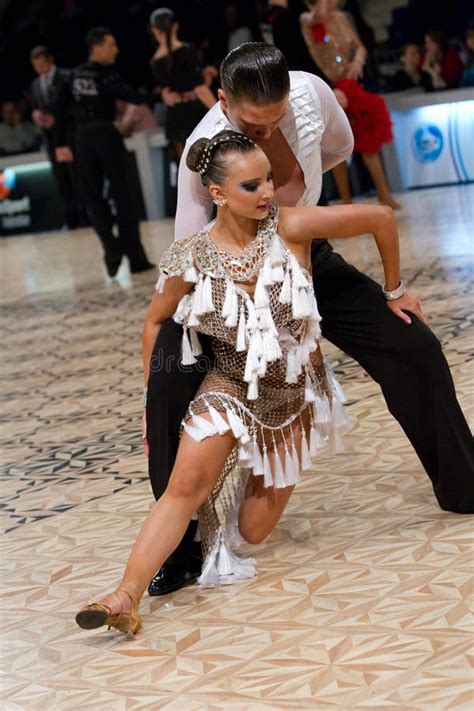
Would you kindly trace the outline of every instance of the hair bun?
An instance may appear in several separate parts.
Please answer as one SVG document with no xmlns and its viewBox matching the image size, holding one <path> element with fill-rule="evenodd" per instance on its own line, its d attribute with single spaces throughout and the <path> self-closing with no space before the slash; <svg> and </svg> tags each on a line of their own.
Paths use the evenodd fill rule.
<svg viewBox="0 0 474 711">
<path fill-rule="evenodd" d="M 211 141 L 209 138 L 203 137 L 194 142 L 190 148 L 188 153 L 186 157 L 186 164 L 189 169 L 194 172 L 200 172 L 198 167 L 202 160 L 204 152 L 205 152 Z"/>
<path fill-rule="evenodd" d="M 192 171 L 200 174 L 203 185 L 209 185 L 210 180 L 221 185 L 228 171 L 226 164 L 226 154 L 233 152 L 243 153 L 258 148 L 257 144 L 245 135 L 231 130 L 222 130 L 211 138 L 201 138 L 192 144 L 186 157 L 187 167 Z"/>
</svg>

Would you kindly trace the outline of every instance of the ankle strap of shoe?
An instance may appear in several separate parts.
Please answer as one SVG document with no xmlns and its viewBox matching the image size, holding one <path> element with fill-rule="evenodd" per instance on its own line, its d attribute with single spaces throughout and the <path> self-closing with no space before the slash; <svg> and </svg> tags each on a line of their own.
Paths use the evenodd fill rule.
<svg viewBox="0 0 474 711">
<path fill-rule="evenodd" d="M 127 595 L 133 605 L 137 604 L 135 602 L 135 601 L 132 596 L 127 590 L 119 588 L 119 589 L 116 590 L 116 593 L 120 593 L 121 592 Z"/>
</svg>

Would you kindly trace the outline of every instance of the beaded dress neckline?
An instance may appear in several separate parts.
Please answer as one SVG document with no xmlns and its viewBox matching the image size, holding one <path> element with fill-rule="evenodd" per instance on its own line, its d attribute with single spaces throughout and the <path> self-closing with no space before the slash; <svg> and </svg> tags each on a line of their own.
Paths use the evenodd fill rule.
<svg viewBox="0 0 474 711">
<path fill-rule="evenodd" d="M 215 224 L 215 220 L 198 233 L 195 249 L 196 266 L 206 273 L 218 278 L 228 278 L 238 282 L 244 282 L 252 280 L 260 271 L 275 233 L 278 220 L 278 212 L 276 207 L 272 205 L 268 215 L 259 222 L 255 238 L 252 242 L 239 253 L 233 254 L 219 247 L 210 236 L 210 232 Z"/>
<path fill-rule="evenodd" d="M 229 278 L 234 281 L 244 283 L 249 281 L 253 284 L 262 267 L 273 239 L 277 238 L 286 253 L 292 254 L 290 249 L 278 234 L 277 230 L 278 222 L 278 207 L 272 204 L 267 216 L 259 221 L 255 238 L 240 253 L 232 253 L 218 246 L 209 233 L 215 225 L 215 219 L 198 233 L 198 246 L 201 241 L 201 250 L 198 249 L 203 261 L 198 264 L 202 269 L 206 264 L 209 270 L 214 264 L 213 275 L 222 278 Z M 300 264 L 301 270 L 310 278 L 310 271 Z"/>
</svg>

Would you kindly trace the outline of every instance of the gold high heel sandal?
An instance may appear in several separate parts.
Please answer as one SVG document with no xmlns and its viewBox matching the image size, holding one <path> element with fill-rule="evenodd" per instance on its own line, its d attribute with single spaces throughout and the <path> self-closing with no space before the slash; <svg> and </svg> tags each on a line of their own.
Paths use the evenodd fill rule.
<svg viewBox="0 0 474 711">
<path fill-rule="evenodd" d="M 132 604 L 130 612 L 121 612 L 113 614 L 108 606 L 99 602 L 89 604 L 76 615 L 75 620 L 79 627 L 89 630 L 98 628 L 104 625 L 108 625 L 108 630 L 112 627 L 127 634 L 135 635 L 141 628 L 142 622 L 137 603 L 127 591 L 122 589 L 117 589 L 114 594 L 121 592 L 128 596 Z"/>
</svg>

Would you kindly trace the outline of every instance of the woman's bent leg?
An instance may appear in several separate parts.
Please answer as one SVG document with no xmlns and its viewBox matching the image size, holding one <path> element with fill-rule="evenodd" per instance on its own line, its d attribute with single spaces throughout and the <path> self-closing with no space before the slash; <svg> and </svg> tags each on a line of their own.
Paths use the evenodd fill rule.
<svg viewBox="0 0 474 711">
<path fill-rule="evenodd" d="M 261 543 L 271 532 L 277 524 L 294 490 L 294 486 L 282 488 L 264 487 L 263 477 L 255 477 L 251 475 L 248 480 L 244 499 L 240 507 L 239 516 L 239 532 L 247 543 L 256 544 Z M 302 460 L 301 452 L 302 426 L 309 431 L 310 426 L 308 410 L 292 424 L 291 440 L 286 442 L 289 448 L 294 441 L 299 461 Z M 283 461 L 285 456 L 285 446 L 282 440 L 278 445 L 279 456 Z M 269 459 L 272 470 L 274 465 L 274 454 L 269 451 Z"/>
<path fill-rule="evenodd" d="M 286 506 L 295 486 L 277 489 L 273 487 L 264 488 L 263 483 L 263 477 L 250 476 L 246 487 L 245 496 L 240 508 L 239 517 L 239 531 L 242 537 L 247 543 L 254 544 L 261 543 L 271 532 L 277 524 Z"/>
</svg>

